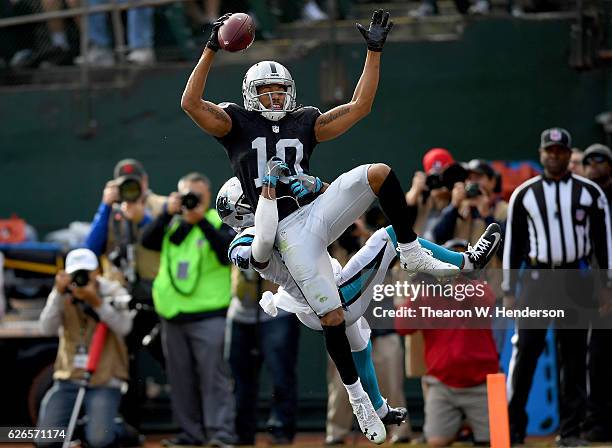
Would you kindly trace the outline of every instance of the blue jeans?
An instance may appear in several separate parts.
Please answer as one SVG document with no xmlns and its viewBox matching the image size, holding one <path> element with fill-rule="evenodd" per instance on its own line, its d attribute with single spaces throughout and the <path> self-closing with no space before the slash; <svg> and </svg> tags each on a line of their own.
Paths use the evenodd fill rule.
<svg viewBox="0 0 612 448">
<path fill-rule="evenodd" d="M 127 11 L 127 44 L 130 49 L 149 48 L 153 47 L 153 7 L 144 7 L 142 8 L 132 8 Z M 88 15 L 89 35 L 89 39 L 92 44 L 98 47 L 110 48 L 112 40 L 106 13 Z M 109 0 L 88 0 L 88 5 L 93 6 L 107 3 Z M 118 0 L 119 3 L 124 3 L 126 0 Z"/>
<path fill-rule="evenodd" d="M 106 387 L 92 387 L 87 389 L 83 403 L 83 409 L 88 418 L 85 427 L 85 437 L 88 445 L 93 448 L 104 448 L 116 445 L 118 433 L 118 428 L 114 420 L 117 416 L 121 399 L 121 392 L 118 388 Z M 76 383 L 69 381 L 55 381 L 52 388 L 47 392 L 42 402 L 37 426 L 43 428 L 56 427 L 67 428 L 76 399 L 79 387 Z M 61 442 L 46 444 L 38 444 L 39 446 L 50 447 L 61 446 Z"/>
<path fill-rule="evenodd" d="M 235 381 L 236 413 L 236 430 L 240 444 L 254 444 L 257 425 L 257 401 L 259 385 L 259 375 L 264 361 L 273 384 L 273 393 L 271 399 L 271 414 L 267 424 L 274 437 L 285 437 L 292 440 L 295 434 L 297 402 L 297 361 L 299 334 L 299 324 L 294 315 L 272 319 L 259 324 L 244 324 L 233 321 L 231 325 L 230 364 Z"/>
</svg>

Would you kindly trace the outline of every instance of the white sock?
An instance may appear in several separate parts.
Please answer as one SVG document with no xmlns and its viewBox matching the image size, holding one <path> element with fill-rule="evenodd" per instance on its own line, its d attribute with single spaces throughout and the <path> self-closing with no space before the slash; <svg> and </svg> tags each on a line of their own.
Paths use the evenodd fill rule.
<svg viewBox="0 0 612 448">
<path fill-rule="evenodd" d="M 463 253 L 464 263 L 462 268 L 460 269 L 465 270 L 474 270 L 474 266 L 473 264 L 466 253 Z"/>
<path fill-rule="evenodd" d="M 383 418 L 387 415 L 389 411 L 389 407 L 386 402 L 387 401 L 384 401 L 382 406 L 375 410 L 378 416 L 378 417 L 382 419 Z"/>
<path fill-rule="evenodd" d="M 362 397 L 365 393 L 365 392 L 359 379 L 357 379 L 357 380 L 354 384 L 350 385 L 344 385 L 348 393 L 350 399 L 355 400 Z"/>
<path fill-rule="evenodd" d="M 53 46 L 55 46 L 61 48 L 65 50 L 69 49 L 69 46 L 65 32 L 61 31 L 57 32 L 52 32 L 51 35 L 51 39 Z"/>
<path fill-rule="evenodd" d="M 412 242 L 408 243 L 398 243 L 398 248 L 401 252 L 410 251 L 418 247 L 420 247 L 420 242 L 419 244 L 418 239 L 416 239 Z"/>
</svg>

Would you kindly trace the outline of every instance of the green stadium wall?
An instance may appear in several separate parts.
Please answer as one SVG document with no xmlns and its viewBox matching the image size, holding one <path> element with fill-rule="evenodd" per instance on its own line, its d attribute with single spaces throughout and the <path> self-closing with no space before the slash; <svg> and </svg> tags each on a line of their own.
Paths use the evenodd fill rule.
<svg viewBox="0 0 612 448">
<path fill-rule="evenodd" d="M 458 41 L 403 43 L 388 43 L 384 53 L 379 90 L 372 114 L 341 138 L 317 147 L 310 170 L 328 181 L 355 165 L 375 161 L 388 163 L 395 168 L 408 188 L 413 170 L 419 168 L 422 155 L 430 146 L 448 147 L 458 159 L 536 159 L 540 131 L 549 126 L 563 126 L 572 132 L 576 145 L 582 147 L 603 138 L 593 116 L 611 107 L 612 95 L 609 71 L 576 72 L 567 66 L 570 21 L 488 20 L 472 22 Z M 142 160 L 150 174 L 152 189 L 163 194 L 173 190 L 180 175 L 197 170 L 209 175 L 216 189 L 232 174 L 222 148 L 216 141 L 202 133 L 180 109 L 180 98 L 190 68 L 140 71 L 134 83 L 125 88 L 93 90 L 88 104 L 82 91 L 66 90 L 4 90 L 0 97 L 0 217 L 16 212 L 44 234 L 76 220 L 90 220 L 96 209 L 105 183 L 111 176 L 114 163 L 125 156 Z M 303 333 L 300 368 L 302 406 L 311 402 L 322 418 L 321 405 L 325 397 L 324 356 L 320 338 L 306 329 Z M 321 63 L 329 52 L 323 46 L 288 64 L 297 83 L 298 102 L 320 106 Z M 246 64 L 214 68 L 208 80 L 207 99 L 242 103 L 241 84 Z M 361 72 L 365 50 L 363 45 L 339 45 L 337 53 L 344 64 L 351 90 Z M 87 103 L 97 122 L 97 131 L 90 139 L 81 138 L 87 123 Z M 418 396 L 418 383 L 412 383 L 413 396 Z"/>
</svg>

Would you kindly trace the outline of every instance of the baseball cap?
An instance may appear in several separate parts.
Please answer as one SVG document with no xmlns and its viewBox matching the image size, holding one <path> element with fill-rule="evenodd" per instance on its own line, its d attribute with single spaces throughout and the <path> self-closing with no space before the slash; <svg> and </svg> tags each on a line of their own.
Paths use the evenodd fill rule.
<svg viewBox="0 0 612 448">
<path fill-rule="evenodd" d="M 99 266 L 97 257 L 90 249 L 82 248 L 73 250 L 68 253 L 66 258 L 65 269 L 68 274 L 71 274 L 79 270 L 95 271 Z"/>
<path fill-rule="evenodd" d="M 433 171 L 439 172 L 443 170 L 447 167 L 455 163 L 455 162 L 451 154 L 447 149 L 441 148 L 433 148 L 426 152 L 423 158 L 422 163 L 426 174 L 429 174 Z"/>
<path fill-rule="evenodd" d="M 465 163 L 465 167 L 467 171 L 476 173 L 483 174 L 490 178 L 494 177 L 496 173 L 493 169 L 485 160 L 479 159 L 473 159 L 466 164 Z"/>
<path fill-rule="evenodd" d="M 597 143 L 588 147 L 583 154 L 583 158 L 582 162 L 584 165 L 587 158 L 594 156 L 601 156 L 606 158 L 612 164 L 612 150 L 608 147 L 602 144 Z"/>
<path fill-rule="evenodd" d="M 126 176 L 131 176 L 142 177 L 147 174 L 142 164 L 142 163 L 135 159 L 123 159 L 116 164 L 114 170 L 114 177 L 115 179 Z"/>
<path fill-rule="evenodd" d="M 571 150 L 571 136 L 568 131 L 562 128 L 553 128 L 544 130 L 541 135 L 541 142 L 540 147 L 545 148 L 553 146 L 561 146 Z"/>
</svg>

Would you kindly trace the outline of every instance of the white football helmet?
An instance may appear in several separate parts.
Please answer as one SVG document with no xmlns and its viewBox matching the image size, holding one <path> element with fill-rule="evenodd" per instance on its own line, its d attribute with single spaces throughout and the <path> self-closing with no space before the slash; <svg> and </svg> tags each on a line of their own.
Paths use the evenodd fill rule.
<svg viewBox="0 0 612 448">
<path fill-rule="evenodd" d="M 287 112 L 293 111 L 296 106 L 296 90 L 295 83 L 287 68 L 278 62 L 270 61 L 261 61 L 250 68 L 244 76 L 242 89 L 245 109 L 251 111 L 260 111 L 263 116 L 272 121 L 277 121 L 283 118 Z M 274 110 L 266 108 L 260 103 L 260 97 L 279 92 L 271 92 L 258 94 L 257 87 L 271 84 L 279 84 L 285 86 L 286 91 L 280 92 L 286 95 L 282 110 Z"/>
<path fill-rule="evenodd" d="M 222 221 L 233 228 L 238 229 L 249 227 L 254 225 L 254 213 L 251 207 L 246 201 L 239 179 L 236 177 L 232 177 L 221 187 L 216 199 L 216 209 Z"/>
</svg>

